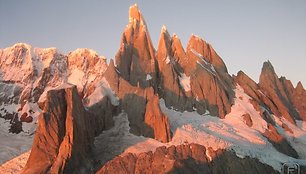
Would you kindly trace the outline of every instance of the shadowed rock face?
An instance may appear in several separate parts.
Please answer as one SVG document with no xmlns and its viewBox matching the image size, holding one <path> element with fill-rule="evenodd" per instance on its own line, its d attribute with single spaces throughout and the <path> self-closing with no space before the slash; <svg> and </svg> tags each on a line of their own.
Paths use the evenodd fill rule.
<svg viewBox="0 0 306 174">
<path fill-rule="evenodd" d="M 37 131 L 34 140 L 31 153 L 24 170 L 23 173 L 67 173 L 83 173 L 89 170 L 91 166 L 90 153 L 89 153 L 93 140 L 93 134 L 90 126 L 90 122 L 83 107 L 81 100 L 78 95 L 77 90 L 75 86 L 70 86 L 70 87 L 63 89 L 49 91 L 47 95 L 47 99 L 44 105 L 43 112 L 39 119 Z"/>
<path fill-rule="evenodd" d="M 132 86 L 132 85 L 118 74 L 116 68 L 112 61 L 105 73 L 105 77 L 109 83 L 110 86 L 118 96 L 120 100 L 120 108 L 128 114 L 128 118 L 130 123 L 130 132 L 136 135 L 142 135 L 148 137 L 154 138 L 158 140 L 163 142 L 167 142 L 171 140 L 170 126 L 167 118 L 161 111 L 159 105 L 159 98 L 154 93 L 154 89 L 151 87 L 144 88 Z"/>
<path fill-rule="evenodd" d="M 196 144 L 185 144 L 183 145 L 157 148 L 155 152 L 147 152 L 136 155 L 130 153 L 123 156 L 117 157 L 109 162 L 96 172 L 97 174 L 116 173 L 120 174 L 131 173 L 199 173 L 215 174 L 228 173 L 230 174 L 245 173 L 247 168 L 247 173 L 258 174 L 266 174 L 279 173 L 271 167 L 261 163 L 257 159 L 246 158 L 242 159 L 237 157 L 233 152 L 221 150 L 215 151 L 211 149 L 207 149 L 203 146 Z M 210 156 L 207 156 L 207 150 Z"/>
</svg>

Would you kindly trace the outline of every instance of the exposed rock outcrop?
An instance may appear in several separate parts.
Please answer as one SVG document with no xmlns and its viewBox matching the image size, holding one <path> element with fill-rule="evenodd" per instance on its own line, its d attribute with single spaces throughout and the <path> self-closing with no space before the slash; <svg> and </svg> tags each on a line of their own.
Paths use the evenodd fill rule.
<svg viewBox="0 0 306 174">
<path fill-rule="evenodd" d="M 305 99 L 303 90 L 300 91 L 293 87 L 292 83 L 284 77 L 278 78 L 275 72 L 273 67 L 270 62 L 265 62 L 262 71 L 259 84 L 257 84 L 249 77 L 241 71 L 238 72 L 237 76 L 234 77 L 236 83 L 238 83 L 251 98 L 251 102 L 256 110 L 258 110 L 263 117 L 268 122 L 274 124 L 270 121 L 263 115 L 269 115 L 270 112 L 279 117 L 282 116 L 292 123 L 295 123 L 294 119 L 305 119 L 303 115 L 305 112 L 304 101 Z"/>
<path fill-rule="evenodd" d="M 47 99 L 44 105 L 43 112 L 39 118 L 39 124 L 35 136 L 30 156 L 23 172 L 24 174 L 31 173 L 85 173 L 89 171 L 91 167 L 90 151 L 93 140 L 93 135 L 90 123 L 90 117 L 87 117 L 86 111 L 84 109 L 80 97 L 79 97 L 75 86 L 70 86 L 63 89 L 52 90 L 47 93 Z"/>
<path fill-rule="evenodd" d="M 280 117 L 281 116 L 285 117 L 286 119 L 292 123 L 295 123 L 294 119 L 296 118 L 300 118 L 299 114 L 294 110 L 291 102 L 289 97 L 290 97 L 288 93 L 286 93 L 286 86 L 283 85 L 277 76 L 272 65 L 269 61 L 268 61 L 264 63 L 260 77 L 259 81 L 259 85 L 265 95 L 272 100 L 275 105 L 277 109 L 277 110 L 274 111 L 274 114 Z"/>
<path fill-rule="evenodd" d="M 273 168 L 262 163 L 255 159 L 247 158 L 242 159 L 237 157 L 233 152 L 221 150 L 213 151 L 212 149 L 207 149 L 203 146 L 196 144 L 186 144 L 182 145 L 157 148 L 155 152 L 148 152 L 137 155 L 131 153 L 117 157 L 103 166 L 101 169 L 96 172 L 97 174 L 116 173 L 120 174 L 133 173 L 201 173 L 201 174 L 205 173 L 210 174 L 227 173 L 232 174 L 245 173 L 247 168 L 247 173 L 262 174 L 268 173 L 266 174 L 279 173 L 273 169 Z M 206 155 L 208 150 L 209 150 L 210 157 Z"/>
<path fill-rule="evenodd" d="M 299 157 L 296 151 L 292 148 L 290 144 L 283 136 L 279 134 L 275 127 L 271 124 L 268 124 L 268 129 L 262 134 L 270 141 L 268 142 L 272 143 L 275 148 L 282 153 L 292 157 L 297 158 Z"/>
<path fill-rule="evenodd" d="M 142 88 L 132 85 L 118 74 L 117 68 L 114 65 L 112 61 L 111 61 L 109 66 L 104 75 L 110 86 L 114 91 L 120 100 L 120 105 L 121 109 L 127 113 L 130 124 L 130 132 L 136 135 L 141 135 L 157 139 L 163 142 L 168 142 L 171 138 L 171 136 L 168 119 L 161 111 L 159 105 L 159 101 L 158 96 L 154 95 L 154 90 L 152 87 Z"/>
<path fill-rule="evenodd" d="M 298 82 L 297 86 L 296 87 L 293 92 L 292 97 L 292 102 L 293 104 L 296 108 L 299 114 L 301 119 L 304 121 L 306 121 L 306 91 L 303 86 L 301 82 Z"/>
<path fill-rule="evenodd" d="M 199 104 L 205 106 L 209 110 L 212 115 L 217 115 L 221 118 L 224 118 L 225 115 L 230 112 L 233 101 L 234 94 L 233 89 L 233 81 L 227 72 L 226 66 L 222 60 L 215 52 L 212 47 L 200 38 L 194 35 L 192 35 L 188 43 L 187 50 L 187 54 L 189 66 L 188 70 L 184 68 L 184 72 L 190 77 L 190 83 L 192 94 L 197 101 L 204 101 Z"/>
<path fill-rule="evenodd" d="M 291 101 L 295 91 L 290 81 L 283 78 L 278 79 L 270 62 L 265 62 L 261 76 L 260 84 L 258 85 L 244 73 L 241 70 L 234 78 L 236 82 L 243 88 L 245 93 L 251 97 L 250 101 L 253 105 L 255 109 L 259 112 L 263 119 L 268 123 L 268 127 L 263 134 L 276 149 L 282 153 L 293 157 L 298 159 L 298 154 L 290 144 L 275 128 L 276 124 L 274 119 L 271 115 L 272 113 L 277 116 L 283 116 L 289 121 L 293 122 L 296 118 L 289 114 L 295 113 L 297 112 L 290 112 L 290 108 L 293 108 Z M 288 132 L 292 132 L 286 123 L 282 123 L 282 127 Z"/>
<path fill-rule="evenodd" d="M 204 114 L 208 110 L 211 114 L 223 118 L 226 114 L 230 112 L 230 108 L 233 102 L 233 79 L 228 75 L 226 67 L 223 61 L 216 53 L 211 46 L 201 39 L 196 36 L 192 35 L 187 46 L 187 52 L 186 54 L 177 35 L 170 36 L 165 27 L 163 26 L 157 52 L 157 57 L 159 68 L 159 91 L 160 97 L 164 99 L 167 107 L 172 107 L 180 111 L 188 110 L 189 111 L 196 109 L 199 114 Z"/>
<path fill-rule="evenodd" d="M 187 59 L 186 55 L 181 45 L 180 40 L 176 37 L 171 37 L 168 32 L 165 26 L 163 26 L 160 36 L 157 53 L 156 57 L 158 62 L 159 68 L 159 85 L 158 92 L 160 97 L 164 99 L 167 107 L 174 107 L 181 111 L 188 110 L 192 110 L 192 103 L 188 99 L 190 96 L 190 92 L 186 94 L 183 87 L 180 86 L 180 78 L 183 70 L 180 66 L 179 62 L 182 62 L 183 65 Z"/>
<path fill-rule="evenodd" d="M 157 65 L 155 57 L 155 50 L 152 43 L 146 24 L 136 4 L 131 6 L 129 12 L 129 22 L 122 35 L 121 41 L 120 48 L 116 56 L 116 61 L 117 67 L 123 79 L 124 79 L 134 86 L 139 86 L 143 88 L 148 87 L 153 85 L 156 90 L 156 86 L 157 72 Z"/>
<path fill-rule="evenodd" d="M 171 136 L 170 125 L 169 121 L 166 115 L 163 113 L 162 112 L 159 105 L 159 100 L 158 96 L 154 96 L 150 98 L 146 105 L 146 110 L 144 122 L 150 126 L 153 130 L 154 136 L 151 136 L 158 140 L 165 143 L 170 141 L 171 140 Z"/>
</svg>

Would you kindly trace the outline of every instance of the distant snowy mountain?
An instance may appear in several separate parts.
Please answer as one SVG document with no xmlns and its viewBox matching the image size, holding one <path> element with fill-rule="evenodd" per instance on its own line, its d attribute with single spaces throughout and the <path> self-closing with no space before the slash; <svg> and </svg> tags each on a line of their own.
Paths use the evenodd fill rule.
<svg viewBox="0 0 306 174">
<path fill-rule="evenodd" d="M 299 164 L 301 173 L 306 172 L 306 92 L 301 82 L 295 87 L 284 77 L 278 77 L 271 63 L 267 61 L 263 65 L 259 83 L 255 82 L 241 71 L 235 76 L 229 75 L 225 64 L 210 44 L 196 35 L 192 34 L 185 50 L 176 34 L 171 35 L 163 25 L 157 50 L 153 47 L 147 25 L 136 4 L 129 8 L 129 22 L 123 32 L 119 49 L 114 59 L 108 65 L 104 57 L 89 49 L 78 49 L 65 55 L 60 53 L 54 48 L 34 48 L 28 44 L 18 43 L 10 47 L 0 50 L 0 161 L 0 173 L 102 173 L 266 173 L 280 173 L 287 164 Z"/>
</svg>

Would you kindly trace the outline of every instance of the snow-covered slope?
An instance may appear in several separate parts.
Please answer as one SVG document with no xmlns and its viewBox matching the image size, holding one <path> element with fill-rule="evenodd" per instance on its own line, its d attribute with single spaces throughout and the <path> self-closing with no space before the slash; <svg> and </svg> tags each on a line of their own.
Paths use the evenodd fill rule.
<svg viewBox="0 0 306 174">
<path fill-rule="evenodd" d="M 293 147 L 298 153 L 301 159 L 296 159 L 288 156 L 280 152 L 262 135 L 267 128 L 267 123 L 254 108 L 249 101 L 250 97 L 246 95 L 241 87 L 237 86 L 235 90 L 236 94 L 235 103 L 232 107 L 232 111 L 223 119 L 214 116 L 210 116 L 208 112 L 204 115 L 200 115 L 196 112 L 178 112 L 166 107 L 162 98 L 160 101 L 160 105 L 163 112 L 168 116 L 173 134 L 172 142 L 166 143 L 161 143 L 156 140 L 148 138 L 136 136 L 129 132 L 129 123 L 126 114 L 121 114 L 115 117 L 114 116 L 115 126 L 109 130 L 103 132 L 100 136 L 96 138 L 95 145 L 97 147 L 95 155 L 104 156 L 106 161 L 119 154 L 123 155 L 129 153 L 133 153 L 138 154 L 143 152 L 152 151 L 154 152 L 157 147 L 164 146 L 179 145 L 187 143 L 196 143 L 204 146 L 208 148 L 210 147 L 214 150 L 223 149 L 227 149 L 234 150 L 237 156 L 241 158 L 249 157 L 259 159 L 260 162 L 270 165 L 276 170 L 281 171 L 282 163 L 294 162 L 302 165 L 306 165 L 305 155 L 306 149 L 305 147 L 306 143 L 306 132 L 305 128 L 306 122 L 299 121 L 297 126 L 289 123 L 284 119 L 272 118 L 277 120 L 277 128 L 287 139 Z M 241 115 L 250 114 L 253 124 L 250 128 Z M 282 127 L 282 122 L 288 123 L 289 127 L 292 129 L 293 133 L 286 132 Z"/>
<path fill-rule="evenodd" d="M 22 133 L 18 134 L 8 133 L 9 125 L 10 127 L 9 121 L 3 120 L 5 119 L 0 119 L 0 164 L 1 164 L 23 153 L 27 151 L 31 148 L 33 139 L 33 135 L 30 135 L 26 133 Z"/>
<path fill-rule="evenodd" d="M 18 43 L 10 47 L 4 49 L 0 49 L 0 134 L 1 138 L 0 145 L 0 151 L 1 155 L 0 164 L 19 154 L 29 150 L 31 146 L 33 135 L 36 129 L 37 119 L 41 112 L 38 103 L 42 102 L 48 90 L 55 89 L 59 86 L 68 82 L 77 86 L 80 95 L 89 95 L 96 89 L 96 83 L 100 82 L 103 74 L 107 67 L 106 59 L 90 49 L 78 49 L 70 53 L 66 56 L 58 52 L 56 48 L 35 48 L 30 45 L 23 43 Z"/>
<path fill-rule="evenodd" d="M 267 164 L 280 171 L 283 163 L 288 162 L 295 162 L 301 164 L 306 165 L 306 160 L 304 156 L 306 151 L 305 145 L 306 145 L 305 135 L 306 136 L 305 126 L 305 122 L 299 121 L 300 127 L 292 124 L 288 124 L 294 133 L 285 132 L 281 125 L 282 122 L 288 123 L 285 119 L 277 119 L 278 124 L 277 128 L 283 134 L 298 153 L 301 159 L 295 159 L 277 151 L 273 146 L 262 134 L 267 128 L 267 123 L 261 117 L 249 101 L 250 97 L 245 94 L 240 86 L 237 85 L 235 103 L 232 107 L 232 111 L 223 119 L 207 115 L 200 115 L 195 112 L 185 112 L 183 113 L 174 111 L 165 107 L 163 99 L 160 103 L 162 109 L 170 119 L 171 129 L 174 134 L 171 144 L 179 145 L 185 142 L 202 144 L 206 147 L 212 147 L 214 150 L 219 149 L 233 149 L 238 157 L 244 158 L 246 156 L 259 159 L 262 162 Z M 250 114 L 253 121 L 253 126 L 251 127 L 247 126 L 242 116 L 242 115 L 247 113 Z"/>
</svg>

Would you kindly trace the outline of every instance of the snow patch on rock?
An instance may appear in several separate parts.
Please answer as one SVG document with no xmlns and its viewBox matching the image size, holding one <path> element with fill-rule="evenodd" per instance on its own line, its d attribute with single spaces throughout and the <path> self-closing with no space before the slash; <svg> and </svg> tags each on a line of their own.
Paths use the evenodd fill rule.
<svg viewBox="0 0 306 174">
<path fill-rule="evenodd" d="M 102 100 L 105 96 L 109 98 L 112 104 L 112 105 L 117 106 L 119 105 L 119 99 L 116 95 L 115 93 L 111 88 L 107 80 L 106 80 L 104 76 L 100 82 L 96 84 L 96 87 L 93 93 L 86 98 L 85 101 L 86 99 L 88 103 L 87 106 L 91 106 L 97 103 Z"/>
<path fill-rule="evenodd" d="M 148 75 L 147 73 L 146 78 L 147 81 L 152 79 L 152 77 L 149 73 Z"/>
<path fill-rule="evenodd" d="M 181 73 L 179 77 L 179 81 L 182 88 L 183 86 L 183 89 L 187 92 L 191 90 L 190 81 L 190 76 L 188 76 L 184 73 Z"/>
<path fill-rule="evenodd" d="M 165 60 L 166 64 L 169 64 L 171 61 L 169 56 L 167 56 Z"/>
</svg>

